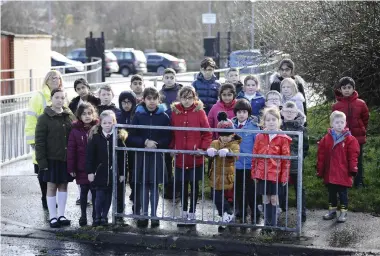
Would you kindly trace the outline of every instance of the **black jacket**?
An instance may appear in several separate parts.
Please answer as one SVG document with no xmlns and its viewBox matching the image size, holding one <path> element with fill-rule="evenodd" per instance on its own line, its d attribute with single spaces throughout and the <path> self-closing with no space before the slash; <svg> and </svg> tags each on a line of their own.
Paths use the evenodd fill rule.
<svg viewBox="0 0 380 256">
<path fill-rule="evenodd" d="M 87 174 L 95 174 L 95 178 L 93 184 L 97 188 L 101 188 L 111 186 L 113 182 L 113 157 L 112 153 L 113 143 L 113 134 L 107 139 L 104 135 L 100 126 L 96 125 L 98 126 L 93 127 L 90 133 L 86 151 L 86 170 Z M 124 176 L 124 172 L 123 168 L 125 161 L 126 156 L 125 151 L 118 150 L 117 153 L 118 179 L 120 176 Z M 117 143 L 119 147 L 125 147 L 125 141 L 127 134 L 124 130 L 123 132 L 119 131 L 119 138 L 117 139 Z"/>
<path fill-rule="evenodd" d="M 108 110 L 112 110 L 115 114 L 117 116 L 121 115 L 120 114 L 120 109 L 116 107 L 117 106 L 113 103 L 109 104 L 111 105 L 99 105 L 98 104 L 97 109 L 99 116 L 103 111 Z"/>
<path fill-rule="evenodd" d="M 240 81 L 236 82 L 238 83 L 234 83 L 236 91 L 236 95 L 238 95 L 243 89 L 243 83 Z"/>
<path fill-rule="evenodd" d="M 76 96 L 78 97 L 73 98 L 68 106 L 71 111 L 75 114 L 77 109 L 80 98 L 80 96 Z M 91 94 L 89 94 L 87 100 L 90 103 L 96 108 L 99 104 L 100 106 L 100 99 Z"/>
</svg>

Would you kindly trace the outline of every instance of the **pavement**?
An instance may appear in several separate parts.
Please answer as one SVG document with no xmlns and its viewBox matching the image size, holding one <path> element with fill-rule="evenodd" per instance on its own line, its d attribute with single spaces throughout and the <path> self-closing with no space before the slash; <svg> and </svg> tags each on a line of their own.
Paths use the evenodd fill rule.
<svg viewBox="0 0 380 256">
<path fill-rule="evenodd" d="M 119 246 L 124 245 L 137 246 L 155 251 L 160 250 L 186 250 L 202 252 L 242 254 L 247 255 L 380 255 L 380 218 L 364 213 L 349 213 L 349 218 L 346 223 L 338 224 L 334 221 L 323 221 L 322 217 L 326 210 L 308 210 L 308 218 L 302 229 L 302 236 L 298 238 L 291 232 L 276 232 L 271 235 L 262 235 L 259 230 L 247 230 L 243 231 L 236 227 L 227 229 L 223 232 L 218 232 L 217 225 L 199 224 L 192 228 L 177 227 L 176 222 L 162 221 L 160 227 L 155 229 L 150 228 L 140 229 L 136 227 L 136 220 L 125 218 L 125 224 L 113 226 L 96 228 L 88 227 L 80 228 L 78 222 L 81 209 L 75 203 L 78 192 L 75 183 L 70 183 L 68 189 L 69 195 L 66 210 L 66 216 L 73 221 L 71 227 L 53 230 L 49 228 L 47 211 L 43 210 L 41 206 L 39 185 L 30 159 L 3 166 L 1 170 L 1 223 L 2 247 L 7 245 L 1 255 L 21 255 L 11 253 L 14 248 L 5 242 L 9 239 L 16 239 L 28 241 L 34 239 L 43 240 L 45 244 L 53 244 L 57 241 L 65 241 L 69 243 L 83 243 Z M 172 216 L 173 209 L 179 212 L 180 202 L 174 203 L 160 198 L 159 204 L 158 215 L 162 214 L 166 217 Z M 203 218 L 208 219 L 212 218 L 212 203 L 206 199 L 197 206 L 197 214 L 200 215 L 203 204 Z M 295 225 L 291 220 L 295 218 L 294 209 L 289 209 L 289 226 Z M 131 202 L 126 199 L 126 214 L 131 213 Z M 88 216 L 91 216 L 91 205 L 88 209 Z M 127 254 L 125 255 L 140 255 L 140 254 Z"/>
</svg>

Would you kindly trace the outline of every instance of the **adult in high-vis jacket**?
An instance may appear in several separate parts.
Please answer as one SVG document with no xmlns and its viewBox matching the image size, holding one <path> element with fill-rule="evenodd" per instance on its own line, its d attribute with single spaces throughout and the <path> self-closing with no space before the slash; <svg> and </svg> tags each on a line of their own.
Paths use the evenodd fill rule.
<svg viewBox="0 0 380 256">
<path fill-rule="evenodd" d="M 51 106 L 51 91 L 57 88 L 61 88 L 63 85 L 62 77 L 60 72 L 56 70 L 50 70 L 46 75 L 44 79 L 42 89 L 36 92 L 31 98 L 29 102 L 29 107 L 26 113 L 25 132 L 27 144 L 31 146 L 32 150 L 32 155 L 35 173 L 37 174 L 42 171 L 40 171 L 36 160 L 35 153 L 35 133 L 37 122 L 38 117 L 44 113 L 44 109 L 48 106 Z M 37 175 L 39 182 L 41 190 L 42 197 L 41 197 L 43 209 L 47 209 L 46 193 L 47 189 L 47 183 L 42 180 L 43 175 Z"/>
</svg>

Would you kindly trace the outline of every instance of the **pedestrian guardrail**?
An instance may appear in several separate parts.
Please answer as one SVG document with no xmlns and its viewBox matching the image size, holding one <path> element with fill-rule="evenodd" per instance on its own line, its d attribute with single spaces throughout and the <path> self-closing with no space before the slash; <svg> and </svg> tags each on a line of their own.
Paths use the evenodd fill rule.
<svg viewBox="0 0 380 256">
<path fill-rule="evenodd" d="M 284 131 L 273 132 L 258 130 L 224 129 L 218 129 L 191 127 L 171 127 L 136 125 L 116 125 L 114 130 L 113 145 L 117 145 L 117 135 L 119 129 L 131 129 L 183 131 L 233 132 L 237 134 L 257 134 L 261 133 L 268 134 L 298 135 L 298 151 L 297 155 L 286 156 L 250 154 L 246 153 L 228 153 L 227 157 L 248 157 L 265 159 L 265 176 L 267 176 L 267 161 L 276 161 L 278 165 L 280 160 L 297 160 L 298 165 L 296 191 L 297 198 L 296 217 L 291 217 L 288 202 L 288 181 L 283 187 L 279 183 L 279 172 L 277 168 L 276 194 L 286 195 L 286 211 L 280 215 L 278 203 L 276 206 L 276 215 L 280 216 L 279 220 L 273 224 L 268 223 L 267 207 L 259 207 L 259 196 L 257 190 L 251 192 L 252 198 L 248 198 L 248 203 L 253 209 L 244 216 L 244 211 L 240 213 L 238 209 L 246 209 L 246 198 L 242 199 L 243 205 L 237 205 L 236 169 L 234 177 L 233 203 L 227 207 L 231 216 L 240 216 L 241 222 L 235 222 L 233 218 L 227 220 L 220 217 L 221 211 L 226 211 L 224 199 L 227 193 L 224 186 L 224 177 L 222 183 L 222 199 L 219 191 L 213 190 L 210 194 L 206 189 L 210 186 L 215 187 L 215 175 L 211 185 L 208 176 L 208 161 L 207 152 L 201 151 L 174 149 L 156 149 L 114 146 L 113 151 L 112 167 L 113 173 L 112 218 L 114 224 L 119 217 L 150 220 L 160 220 L 181 223 L 185 225 L 194 224 L 205 224 L 255 229 L 278 230 L 296 232 L 300 237 L 302 225 L 302 184 L 303 140 L 302 132 L 296 131 Z M 183 215 L 182 206 L 187 200 L 189 195 L 188 188 L 184 188 L 184 179 L 178 181 L 176 177 L 176 155 L 183 158 L 187 155 L 191 155 L 195 162 L 196 157 L 202 157 L 202 176 L 200 180 L 200 191 L 192 191 L 201 197 L 197 209 L 191 217 Z M 157 202 L 157 212 L 152 214 L 155 208 L 151 206 L 151 213 L 147 215 L 148 211 L 146 201 L 150 198 L 143 194 L 146 190 L 145 176 L 140 184 L 136 179 L 137 175 L 145 175 L 145 161 L 148 154 L 154 154 L 154 162 L 151 158 L 155 167 L 159 163 L 165 170 L 167 156 L 174 171 L 172 180 L 166 182 L 164 172 L 162 177 L 158 176 L 155 168 L 153 187 L 152 191 L 156 191 L 160 188 L 165 188 L 168 182 L 173 182 L 173 198 L 165 199 L 165 189 L 161 189 L 160 193 L 153 193 L 154 199 L 149 201 Z M 133 199 L 134 204 L 133 209 L 124 209 L 124 212 L 118 212 L 118 196 L 122 196 L 122 202 L 125 206 L 126 182 L 118 183 L 118 161 L 117 156 L 119 151 L 128 152 L 134 152 L 134 161 L 137 162 L 138 157 L 144 164 L 142 169 L 136 164 L 126 171 L 126 162 L 122 167 L 124 178 L 128 174 L 133 176 L 131 180 L 135 190 Z M 222 170 L 223 178 L 225 173 L 225 162 L 223 162 Z M 248 189 L 243 184 L 243 198 Z M 194 208 L 197 203 L 194 194 L 192 203 Z M 183 165 L 181 172 L 182 176 L 187 171 Z M 180 201 L 176 202 L 176 193 L 179 193 Z M 196 182 L 194 178 L 191 186 L 196 187 Z M 264 217 L 263 221 L 257 218 L 260 214 Z M 158 179 L 162 180 L 162 185 L 157 184 Z M 250 173 L 251 169 L 243 170 Z M 207 193 L 211 196 L 206 197 Z M 216 164 L 214 160 L 214 169 Z"/>
</svg>

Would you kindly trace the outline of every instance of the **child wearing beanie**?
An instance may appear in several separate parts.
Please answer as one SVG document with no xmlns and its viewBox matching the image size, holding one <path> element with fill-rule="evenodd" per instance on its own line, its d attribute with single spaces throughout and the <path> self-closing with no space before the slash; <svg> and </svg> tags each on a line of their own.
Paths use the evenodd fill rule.
<svg viewBox="0 0 380 256">
<path fill-rule="evenodd" d="M 219 217 L 219 222 L 226 223 L 233 221 L 234 217 L 232 213 L 232 210 L 225 196 L 226 191 L 232 188 L 234 184 L 235 161 L 237 157 L 226 155 L 229 153 L 240 153 L 240 145 L 242 138 L 234 133 L 229 131 L 227 132 L 219 132 L 219 139 L 212 141 L 210 148 L 206 151 L 212 162 L 210 174 L 210 186 L 212 189 L 211 195 L 218 211 Z M 227 118 L 227 112 L 219 112 L 217 117 L 219 122 L 218 123 L 217 128 L 224 129 L 235 129 L 232 121 Z M 222 225 L 218 228 L 224 228 Z"/>
</svg>

